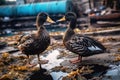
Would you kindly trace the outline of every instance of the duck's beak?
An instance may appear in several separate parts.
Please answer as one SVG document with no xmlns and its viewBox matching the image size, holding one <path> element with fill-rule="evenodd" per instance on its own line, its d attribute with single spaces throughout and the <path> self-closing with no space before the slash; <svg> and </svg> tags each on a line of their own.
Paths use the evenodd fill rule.
<svg viewBox="0 0 120 80">
<path fill-rule="evenodd" d="M 46 21 L 52 23 L 56 23 L 48 16 Z"/>
<path fill-rule="evenodd" d="M 57 22 L 65 21 L 66 20 L 64 15 L 61 19 L 57 20 Z"/>
</svg>

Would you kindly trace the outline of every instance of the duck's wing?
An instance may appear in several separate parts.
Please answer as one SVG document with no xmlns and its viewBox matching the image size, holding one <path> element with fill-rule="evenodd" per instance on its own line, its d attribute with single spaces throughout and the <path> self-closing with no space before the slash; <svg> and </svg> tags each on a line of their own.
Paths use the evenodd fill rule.
<svg viewBox="0 0 120 80">
<path fill-rule="evenodd" d="M 68 50 L 72 51 L 72 52 L 80 54 L 85 52 L 87 44 L 83 43 L 83 37 L 78 35 L 74 35 L 70 38 L 72 39 L 70 39 L 66 42 L 64 44 Z"/>
<path fill-rule="evenodd" d="M 27 40 L 33 37 L 32 36 L 31 34 L 22 34 L 17 41 L 18 43 L 18 45 L 23 43 Z"/>
<path fill-rule="evenodd" d="M 25 34 L 21 36 L 18 41 L 18 48 L 21 50 L 25 48 L 26 47 L 32 46 L 30 45 L 33 43 L 35 35 L 33 34 Z"/>
<path fill-rule="evenodd" d="M 99 51 L 104 52 L 106 49 L 100 42 L 92 38 L 85 36 L 84 35 L 84 39 L 87 40 L 88 40 L 89 45 L 88 43 L 88 49 L 92 51 Z M 94 48 L 93 49 L 93 47 L 94 47 Z"/>
<path fill-rule="evenodd" d="M 103 52 L 105 49 L 103 45 L 97 41 L 89 37 L 84 36 L 77 34 L 76 34 L 72 36 L 71 39 L 64 43 L 67 49 L 73 52 L 78 54 L 88 56 L 93 54 L 91 53 L 97 54 L 97 52 Z"/>
</svg>

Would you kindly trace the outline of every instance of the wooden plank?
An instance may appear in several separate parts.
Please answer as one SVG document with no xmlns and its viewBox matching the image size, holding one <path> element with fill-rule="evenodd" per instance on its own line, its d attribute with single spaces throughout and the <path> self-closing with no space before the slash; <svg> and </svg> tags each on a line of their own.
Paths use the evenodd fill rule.
<svg viewBox="0 0 120 80">
<path fill-rule="evenodd" d="M 93 24 L 97 22 L 98 21 L 120 21 L 120 13 L 113 13 L 111 14 L 99 16 L 94 16 L 90 17 L 90 23 Z"/>
<path fill-rule="evenodd" d="M 19 51 L 17 48 L 11 47 L 6 47 L 0 50 L 0 54 L 7 52 L 11 53 Z"/>
<path fill-rule="evenodd" d="M 117 29 L 107 30 L 95 32 L 86 32 L 82 33 L 83 35 L 92 36 L 103 36 L 116 35 L 120 35 L 120 28 Z M 62 39 L 63 35 L 52 35 L 50 36 L 57 40 Z"/>
<path fill-rule="evenodd" d="M 98 36 L 102 36 L 115 35 L 120 35 L 120 29 L 114 29 L 110 30 L 105 30 L 96 32 L 92 32 L 86 33 L 84 34 L 87 35 Z"/>
</svg>

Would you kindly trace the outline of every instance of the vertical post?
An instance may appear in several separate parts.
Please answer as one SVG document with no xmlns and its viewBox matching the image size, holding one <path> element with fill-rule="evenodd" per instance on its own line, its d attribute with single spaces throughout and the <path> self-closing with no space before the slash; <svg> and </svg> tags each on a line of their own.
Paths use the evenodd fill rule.
<svg viewBox="0 0 120 80">
<path fill-rule="evenodd" d="M 113 9 L 116 10 L 117 10 L 117 1 L 115 0 L 114 0 L 113 4 L 114 2 Z"/>
<path fill-rule="evenodd" d="M 92 0 L 92 7 L 95 8 L 95 2 L 96 1 Z"/>
<path fill-rule="evenodd" d="M 95 4 L 94 0 L 89 0 L 89 5 L 90 9 L 94 8 L 95 7 L 94 3 Z"/>
<path fill-rule="evenodd" d="M 91 6 L 91 2 L 92 1 L 88 0 L 89 4 L 89 9 L 93 8 Z"/>
</svg>

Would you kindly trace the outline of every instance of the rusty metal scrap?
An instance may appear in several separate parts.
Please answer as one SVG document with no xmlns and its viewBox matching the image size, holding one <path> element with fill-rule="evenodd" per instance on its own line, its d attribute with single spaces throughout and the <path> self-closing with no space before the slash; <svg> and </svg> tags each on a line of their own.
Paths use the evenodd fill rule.
<svg viewBox="0 0 120 80">
<path fill-rule="evenodd" d="M 90 17 L 90 23 L 92 24 L 97 22 L 98 21 L 120 21 L 120 13 L 113 13 L 111 14 L 99 16 L 94 16 Z"/>
</svg>

